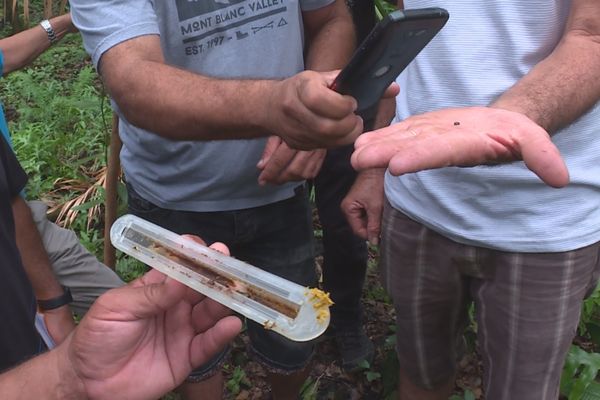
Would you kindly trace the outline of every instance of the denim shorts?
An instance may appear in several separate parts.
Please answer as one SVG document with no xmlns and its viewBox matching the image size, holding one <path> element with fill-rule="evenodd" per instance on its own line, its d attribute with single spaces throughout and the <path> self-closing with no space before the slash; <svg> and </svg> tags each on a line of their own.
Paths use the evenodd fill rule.
<svg viewBox="0 0 600 400">
<path fill-rule="evenodd" d="M 299 186 L 292 198 L 259 207 L 232 211 L 212 212 L 192 212 L 163 209 L 145 200 L 128 184 L 128 202 L 129 212 L 179 234 L 193 234 L 202 238 L 206 243 L 223 242 L 229 247 L 232 256 L 304 286 L 316 286 L 317 280 L 315 266 L 314 243 L 311 208 L 305 186 Z M 272 373 L 290 374 L 303 369 L 311 359 L 314 349 L 314 342 L 295 342 L 269 330 L 265 330 L 263 326 L 252 321 L 247 321 L 247 333 L 250 340 L 250 353 Z M 213 375 L 224 359 L 229 349 L 218 354 L 208 363 L 192 372 L 187 381 L 200 381 Z"/>
<path fill-rule="evenodd" d="M 393 298 L 396 313 L 398 358 L 403 370 L 413 383 L 424 388 L 436 388 L 452 379 L 463 347 L 462 334 L 468 319 L 467 309 L 472 300 L 475 304 L 478 344 L 484 368 L 483 379 L 487 399 L 557 399 L 563 363 L 577 328 L 582 301 L 596 286 L 600 269 L 599 243 L 570 251 L 557 253 L 517 253 L 500 251 L 458 243 L 438 234 L 393 208 L 388 202 L 384 207 L 380 272 L 384 285 Z"/>
</svg>

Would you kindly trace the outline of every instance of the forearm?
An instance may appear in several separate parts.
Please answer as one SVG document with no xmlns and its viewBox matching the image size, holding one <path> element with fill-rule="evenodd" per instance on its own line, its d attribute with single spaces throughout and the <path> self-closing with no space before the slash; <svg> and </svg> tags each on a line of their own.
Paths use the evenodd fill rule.
<svg viewBox="0 0 600 400">
<path fill-rule="evenodd" d="M 47 33 L 40 25 L 34 27 L 6 38 L 0 40 L 0 49 L 2 49 L 4 60 L 4 66 L 3 73 L 7 74 L 11 72 L 22 68 L 28 65 L 32 62 L 41 54 L 51 46 Z M 69 15 L 67 14 L 50 19 L 50 22 L 56 35 L 59 40 L 74 29 Z"/>
<path fill-rule="evenodd" d="M 268 80 L 250 80 L 218 79 L 205 76 L 165 64 L 157 36 L 144 36 L 123 43 L 108 51 L 101 59 L 100 71 L 111 95 L 128 121 L 137 126 L 174 140 L 212 140 L 250 138 L 269 135 L 266 125 L 268 119 L 270 99 L 273 93 L 277 92 L 280 81 Z"/>
<path fill-rule="evenodd" d="M 31 214 L 29 206 L 19 195 L 13 202 L 13 212 L 15 221 L 17 245 L 19 249 L 25 270 L 32 285 L 37 299 L 42 300 L 54 298 L 62 294 L 63 290 L 53 273 L 50 261 L 43 245 L 43 243 Z"/>
<path fill-rule="evenodd" d="M 40 355 L 0 375 L 0 392 L 3 398 L 14 400 L 44 399 L 48 400 L 59 399 L 71 400 L 87 398 L 84 393 L 84 389 L 79 379 L 69 364 L 65 346 L 61 346 L 55 350 Z"/>
<path fill-rule="evenodd" d="M 307 35 L 307 48 L 305 64 L 306 68 L 317 71 L 328 71 L 341 68 L 346 65 L 354 51 L 356 46 L 356 37 L 355 30 L 350 13 L 344 1 L 336 1 L 335 3 L 320 10 L 304 13 L 305 24 Z"/>
<path fill-rule="evenodd" d="M 576 16 L 571 16 L 567 26 L 567 32 L 559 44 L 549 56 L 537 65 L 524 77 L 492 104 L 492 106 L 522 113 L 552 134 L 575 120 L 584 113 L 600 99 L 600 22 L 600 5 L 588 1 L 588 5 L 580 6 Z"/>
</svg>

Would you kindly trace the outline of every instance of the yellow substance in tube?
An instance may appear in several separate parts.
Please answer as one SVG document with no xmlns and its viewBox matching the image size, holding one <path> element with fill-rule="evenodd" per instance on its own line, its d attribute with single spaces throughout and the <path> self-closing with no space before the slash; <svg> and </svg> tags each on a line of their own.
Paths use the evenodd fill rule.
<svg viewBox="0 0 600 400">
<path fill-rule="evenodd" d="M 330 314 L 329 308 L 334 303 L 330 298 L 329 294 L 319 289 L 314 288 L 307 289 L 306 295 L 313 306 L 317 314 L 316 318 L 318 323 L 324 323 L 328 319 Z"/>
</svg>

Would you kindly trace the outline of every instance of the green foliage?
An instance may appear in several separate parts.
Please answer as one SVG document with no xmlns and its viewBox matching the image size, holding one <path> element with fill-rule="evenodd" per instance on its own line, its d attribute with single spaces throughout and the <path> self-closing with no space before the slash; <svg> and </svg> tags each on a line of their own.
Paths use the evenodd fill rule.
<svg viewBox="0 0 600 400">
<path fill-rule="evenodd" d="M 451 396 L 449 399 L 450 400 L 475 400 L 476 398 L 474 394 L 469 390 L 465 390 L 465 391 L 462 395 L 462 396 L 456 394 Z"/>
<path fill-rule="evenodd" d="M 589 353 L 578 347 L 573 345 L 570 349 L 562 373 L 560 387 L 560 392 L 570 400 L 596 399 L 600 399 L 600 385 L 596 380 L 600 366 L 600 354 L 596 353 Z"/>
<path fill-rule="evenodd" d="M 235 395 L 239 393 L 243 387 L 250 387 L 251 385 L 242 367 L 238 365 L 234 369 L 230 377 L 225 384 L 226 388 L 230 393 Z M 227 365 L 223 367 L 227 370 L 227 368 L 232 368 Z"/>
<path fill-rule="evenodd" d="M 52 49 L 45 54 L 30 68 L 15 72 L 4 78 L 0 93 L 6 108 L 16 110 L 16 117 L 8 123 L 12 134 L 16 152 L 23 166 L 30 176 L 28 191 L 29 198 L 37 198 L 53 189 L 54 181 L 58 178 L 80 180 L 86 180 L 86 176 L 82 173 L 82 168 L 96 170 L 105 164 L 105 146 L 106 124 L 102 116 L 111 114 L 107 103 L 98 88 L 97 76 L 91 65 L 85 63 L 85 54 L 79 45 Z M 71 75 L 61 66 L 65 64 L 82 66 Z"/>
<path fill-rule="evenodd" d="M 30 178 L 25 192 L 29 199 L 47 198 L 62 204 L 81 193 L 74 190 L 89 187 L 92 183 L 92 175 L 106 165 L 107 124 L 106 119 L 112 112 L 99 80 L 82 45 L 80 35 L 70 35 L 57 46 L 53 46 L 28 67 L 5 76 L 1 81 L 0 96 L 7 112 L 8 122 L 17 156 Z M 70 227 L 77 232 L 84 245 L 97 256 L 102 255 L 103 240 L 99 221 L 88 225 L 86 210 L 104 203 L 104 194 L 101 190 L 74 209 L 82 211 Z"/>
<path fill-rule="evenodd" d="M 385 0 L 375 0 L 375 5 L 376 15 L 378 19 L 381 19 L 390 13 L 396 10 L 396 6 L 390 2 Z"/>
<path fill-rule="evenodd" d="M 583 303 L 579 326 L 578 330 L 580 335 L 589 338 L 597 350 L 600 346 L 600 287 L 596 287 L 593 293 Z"/>
<path fill-rule="evenodd" d="M 300 390 L 300 400 L 316 400 L 319 387 L 319 379 L 314 379 L 309 377 L 302 386 Z"/>
<path fill-rule="evenodd" d="M 115 269 L 117 273 L 125 282 L 129 282 L 139 277 L 145 273 L 149 269 L 146 265 L 137 260 L 132 257 L 126 256 L 119 252 L 118 255 L 116 264 Z"/>
</svg>

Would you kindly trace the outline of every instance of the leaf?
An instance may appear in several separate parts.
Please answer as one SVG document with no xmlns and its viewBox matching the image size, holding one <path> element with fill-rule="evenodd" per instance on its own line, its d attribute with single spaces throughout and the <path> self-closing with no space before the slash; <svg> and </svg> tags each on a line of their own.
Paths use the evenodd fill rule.
<svg viewBox="0 0 600 400">
<path fill-rule="evenodd" d="M 366 371 L 365 374 L 365 376 L 368 382 L 372 382 L 381 378 L 381 374 L 377 372 L 371 371 Z"/>
<path fill-rule="evenodd" d="M 571 346 L 563 370 L 561 378 L 560 390 L 561 394 L 567 396 L 569 400 L 581 400 L 586 390 L 596 378 L 600 369 L 600 354 L 596 353 L 589 353 L 576 346 Z"/>
</svg>

